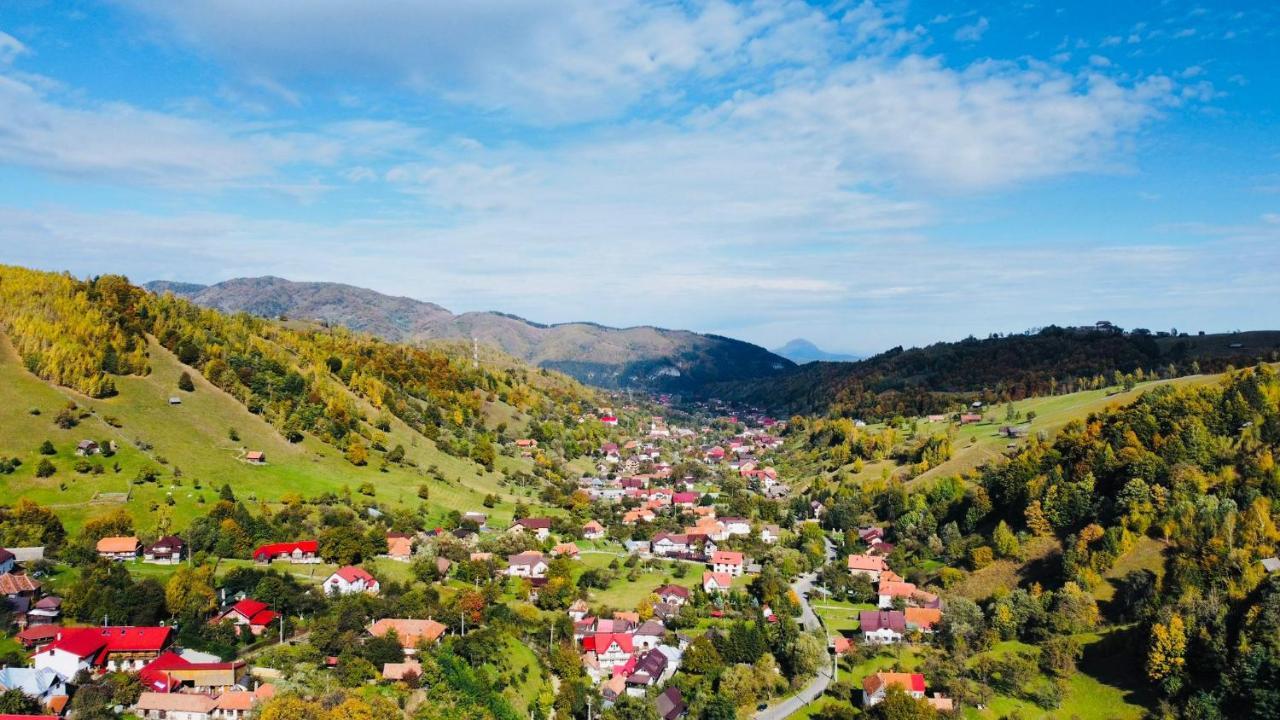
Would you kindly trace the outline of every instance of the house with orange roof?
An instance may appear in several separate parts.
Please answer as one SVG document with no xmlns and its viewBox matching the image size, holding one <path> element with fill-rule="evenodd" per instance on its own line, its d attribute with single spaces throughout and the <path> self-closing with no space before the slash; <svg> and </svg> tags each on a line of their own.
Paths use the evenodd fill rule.
<svg viewBox="0 0 1280 720">
<path fill-rule="evenodd" d="M 552 556 L 558 557 L 562 556 L 572 559 L 578 559 L 580 551 L 576 543 L 570 542 L 555 545 L 551 551 Z"/>
<path fill-rule="evenodd" d="M 883 557 L 877 557 L 869 555 L 854 554 L 847 557 L 847 566 L 851 575 L 863 574 L 870 578 L 873 583 L 878 582 L 883 572 L 890 571 L 887 562 Z"/>
<path fill-rule="evenodd" d="M 116 561 L 134 560 L 140 554 L 141 544 L 137 536 L 113 536 L 100 539 L 95 546 L 100 558 Z"/>
<path fill-rule="evenodd" d="M 397 638 L 406 655 L 414 655 L 420 645 L 431 645 L 437 643 L 447 630 L 445 625 L 432 619 L 383 618 L 370 625 L 367 631 L 371 636 L 381 637 L 394 630 Z"/>
<path fill-rule="evenodd" d="M 407 534 L 401 533 L 387 533 L 387 540 L 388 550 L 385 556 L 391 559 L 403 562 L 408 562 L 412 560 L 414 547 L 413 538 Z"/>
<path fill-rule="evenodd" d="M 595 520 L 590 520 L 582 526 L 583 538 L 589 540 L 596 540 L 604 538 L 606 534 L 606 530 L 604 526 Z"/>
<path fill-rule="evenodd" d="M 918 699 L 925 697 L 925 677 L 919 673 L 878 672 L 863 678 L 863 707 L 872 707 L 883 700 L 887 691 L 890 687 L 897 687 L 912 697 Z"/>
<path fill-rule="evenodd" d="M 905 620 L 908 627 L 918 629 L 924 632 L 932 632 L 936 624 L 941 621 L 942 611 L 940 608 L 907 607 L 904 611 Z"/>
</svg>

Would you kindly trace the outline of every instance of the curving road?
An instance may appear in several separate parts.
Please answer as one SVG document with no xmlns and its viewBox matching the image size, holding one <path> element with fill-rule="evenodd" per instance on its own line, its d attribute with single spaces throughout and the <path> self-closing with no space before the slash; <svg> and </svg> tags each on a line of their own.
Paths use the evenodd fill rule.
<svg viewBox="0 0 1280 720">
<path fill-rule="evenodd" d="M 783 720 L 823 695 L 832 680 L 833 665 L 819 671 L 809 683 L 783 700 L 755 713 L 754 720 Z M 813 572 L 800 577 L 790 586 L 800 600 L 801 612 L 799 623 L 805 631 L 822 630 L 822 621 L 813 610 L 807 598 L 812 589 L 817 573 Z M 824 537 L 827 561 L 835 560 L 835 546 L 829 539 Z"/>
</svg>

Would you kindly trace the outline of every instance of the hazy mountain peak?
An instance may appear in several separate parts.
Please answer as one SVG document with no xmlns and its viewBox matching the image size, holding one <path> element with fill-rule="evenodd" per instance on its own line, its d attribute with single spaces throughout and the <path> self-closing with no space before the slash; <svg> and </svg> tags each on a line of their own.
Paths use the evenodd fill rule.
<svg viewBox="0 0 1280 720">
<path fill-rule="evenodd" d="M 773 350 L 774 353 L 800 364 L 818 361 L 852 361 L 859 360 L 858 356 L 853 355 L 827 352 L 821 349 L 811 341 L 801 338 L 796 338 Z"/>
</svg>

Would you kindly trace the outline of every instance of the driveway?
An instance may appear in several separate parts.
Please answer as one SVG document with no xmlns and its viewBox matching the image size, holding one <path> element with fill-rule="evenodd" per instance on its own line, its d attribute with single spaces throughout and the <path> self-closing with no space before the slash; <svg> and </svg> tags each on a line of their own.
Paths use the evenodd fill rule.
<svg viewBox="0 0 1280 720">
<path fill-rule="evenodd" d="M 755 713 L 754 720 L 783 720 L 823 695 L 831 681 L 834 664 L 819 671 L 809 683 L 783 700 Z M 799 623 L 806 631 L 823 630 L 821 619 L 813 610 L 806 596 L 811 592 L 817 573 L 809 573 L 798 578 L 791 586 L 801 604 L 801 612 Z M 835 560 L 835 546 L 830 540 L 824 537 L 827 561 Z"/>
</svg>

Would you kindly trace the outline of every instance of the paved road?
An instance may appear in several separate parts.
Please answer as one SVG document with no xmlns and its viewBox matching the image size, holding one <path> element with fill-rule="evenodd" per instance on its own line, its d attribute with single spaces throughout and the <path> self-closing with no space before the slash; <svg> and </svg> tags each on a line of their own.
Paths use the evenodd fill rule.
<svg viewBox="0 0 1280 720">
<path fill-rule="evenodd" d="M 783 720 L 808 704 L 821 697 L 831 682 L 833 666 L 828 666 L 817 674 L 806 686 L 781 701 L 755 713 L 754 720 Z M 800 601 L 801 607 L 801 614 L 799 622 L 803 629 L 812 631 L 822 629 L 821 620 L 813 610 L 806 596 L 811 592 L 817 573 L 809 573 L 798 578 L 791 586 Z M 824 538 L 828 562 L 835 559 L 835 546 L 829 539 Z"/>
</svg>

